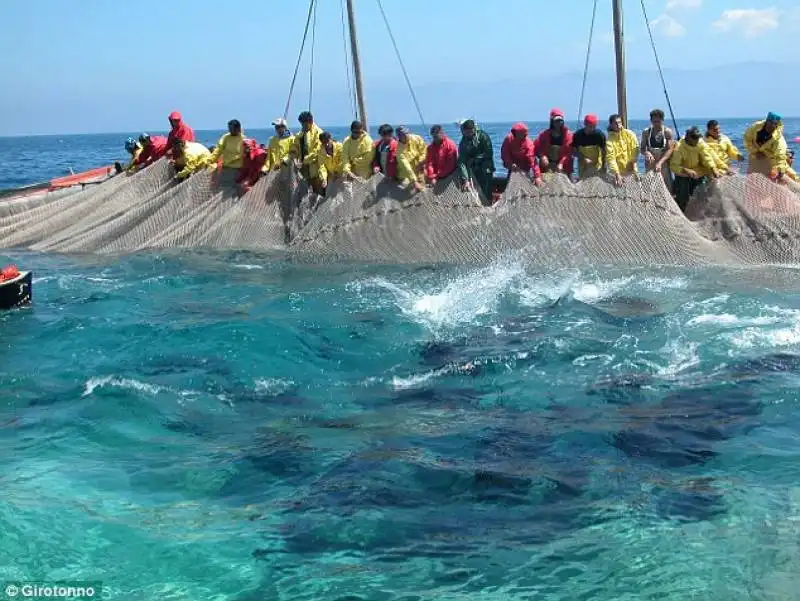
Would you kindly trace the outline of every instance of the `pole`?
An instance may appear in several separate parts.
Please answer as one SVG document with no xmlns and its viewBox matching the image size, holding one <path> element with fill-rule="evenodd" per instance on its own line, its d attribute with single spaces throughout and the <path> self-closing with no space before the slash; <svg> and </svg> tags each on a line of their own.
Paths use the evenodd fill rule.
<svg viewBox="0 0 800 601">
<path fill-rule="evenodd" d="M 367 117 L 363 89 L 357 36 L 353 0 L 347 0 L 347 7 L 351 47 L 351 52 L 355 76 L 356 92 L 359 111 L 359 116 L 365 130 L 368 130 Z"/>
<path fill-rule="evenodd" d="M 624 126 L 628 127 L 627 110 L 627 104 L 625 68 L 625 55 L 622 4 L 622 0 L 613 0 L 613 17 L 614 37 L 616 61 L 616 74 L 617 92 L 618 112 L 622 118 Z"/>
</svg>

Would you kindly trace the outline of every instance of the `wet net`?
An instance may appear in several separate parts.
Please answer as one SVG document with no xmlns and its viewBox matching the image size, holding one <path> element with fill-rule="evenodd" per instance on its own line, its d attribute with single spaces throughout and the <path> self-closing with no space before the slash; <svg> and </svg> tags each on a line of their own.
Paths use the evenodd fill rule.
<svg viewBox="0 0 800 601">
<path fill-rule="evenodd" d="M 800 196 L 796 184 L 778 185 L 760 174 L 728 176 L 699 188 L 683 215 L 658 175 L 652 174 L 629 178 L 620 188 L 599 176 L 574 184 L 561 175 L 549 175 L 543 187 L 536 189 L 525 175 L 514 174 L 496 205 L 486 208 L 474 191 L 465 192 L 451 179 L 415 195 L 378 175 L 367 181 L 336 181 L 330 185 L 325 199 L 312 193 L 290 166 L 262 178 L 247 194 L 239 196 L 232 172 L 201 172 L 182 182 L 175 182 L 173 168 L 163 160 L 134 175 L 119 175 L 98 186 L 69 194 L 64 192 L 0 202 L 0 246 L 53 252 L 129 253 L 147 249 L 182 248 L 284 252 L 300 261 L 352 261 L 376 263 L 484 263 L 510 254 L 536 264 L 551 266 L 616 265 L 735 265 L 800 262 Z"/>
</svg>

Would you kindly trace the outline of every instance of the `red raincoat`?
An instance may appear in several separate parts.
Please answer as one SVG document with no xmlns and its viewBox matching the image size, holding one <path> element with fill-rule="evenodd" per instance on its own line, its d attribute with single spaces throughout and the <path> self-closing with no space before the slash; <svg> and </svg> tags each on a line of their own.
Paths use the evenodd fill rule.
<svg viewBox="0 0 800 601">
<path fill-rule="evenodd" d="M 428 179 L 435 179 L 440 180 L 445 178 L 452 174 L 457 168 L 458 152 L 458 146 L 448 137 L 443 135 L 441 144 L 431 143 L 427 148 L 425 163 L 425 174 Z"/>
<path fill-rule="evenodd" d="M 261 171 L 265 164 L 268 156 L 268 152 L 260 147 L 255 139 L 246 139 L 243 143 L 242 167 L 238 171 L 236 182 L 248 188 L 254 185 L 261 175 Z"/>
<path fill-rule="evenodd" d="M 186 142 L 195 142 L 195 135 L 193 129 L 187 125 L 182 121 L 182 117 L 180 113 L 175 111 L 169 115 L 169 119 L 178 122 L 176 126 L 175 124 L 170 132 L 167 140 L 168 148 L 170 152 L 174 144 L 175 140 L 182 140 Z"/>
<path fill-rule="evenodd" d="M 397 152 L 398 142 L 396 139 L 392 138 L 389 144 L 389 147 L 387 159 L 387 168 L 384 174 L 391 179 L 397 179 Z M 377 168 L 383 171 L 381 160 L 381 154 L 380 150 L 383 140 L 379 140 L 374 143 L 374 155 L 372 164 L 373 168 Z"/>
<path fill-rule="evenodd" d="M 566 125 L 563 125 L 563 139 L 558 156 L 557 165 L 560 166 L 565 174 L 570 175 L 573 170 L 573 148 L 571 147 L 573 135 Z M 549 158 L 552 145 L 551 130 L 552 129 L 548 128 L 540 133 L 535 143 L 536 153 L 537 157 L 545 156 Z"/>
<path fill-rule="evenodd" d="M 542 176 L 536 158 L 534 141 L 528 137 L 528 129 L 526 125 L 520 122 L 513 125 L 510 132 L 504 140 L 501 149 L 501 155 L 504 166 L 510 171 L 512 165 L 516 165 L 521 170 L 527 172 L 532 170 L 534 179 Z M 524 133 L 525 137 L 518 139 L 514 134 L 517 133 Z"/>
<path fill-rule="evenodd" d="M 144 148 L 134 163 L 137 166 L 146 166 L 160 159 L 165 156 L 169 148 L 167 138 L 162 136 L 150 136 L 150 144 Z"/>
</svg>

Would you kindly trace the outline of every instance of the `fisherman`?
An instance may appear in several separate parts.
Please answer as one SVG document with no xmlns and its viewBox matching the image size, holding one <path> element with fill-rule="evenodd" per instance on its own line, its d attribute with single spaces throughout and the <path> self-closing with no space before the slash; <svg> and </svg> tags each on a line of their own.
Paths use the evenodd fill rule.
<svg viewBox="0 0 800 601">
<path fill-rule="evenodd" d="M 786 175 L 792 180 L 796 182 L 800 181 L 800 177 L 797 172 L 793 168 L 793 163 L 795 155 L 795 151 L 791 149 L 787 149 L 787 168 Z"/>
<path fill-rule="evenodd" d="M 646 128 L 642 133 L 640 144 L 640 151 L 645 160 L 645 170 L 661 173 L 668 190 L 673 190 L 673 175 L 669 166 L 669 161 L 675 147 L 676 136 L 670 128 L 665 126 L 665 112 L 660 109 L 653 109 L 650 113 L 650 127 Z"/>
<path fill-rule="evenodd" d="M 501 147 L 501 156 L 504 166 L 508 171 L 508 176 L 510 180 L 512 172 L 521 171 L 529 175 L 536 186 L 540 186 L 542 181 L 540 168 L 536 156 L 534 141 L 528 137 L 528 126 L 521 121 L 512 126 L 510 133 L 505 138 Z"/>
<path fill-rule="evenodd" d="M 314 122 L 313 114 L 308 111 L 302 111 L 298 117 L 298 120 L 301 125 L 301 130 L 295 137 L 290 153 L 291 158 L 296 161 L 297 166 L 302 175 L 308 180 L 310 177 L 310 163 L 315 159 L 320 145 L 320 141 L 319 137 L 322 131 Z"/>
<path fill-rule="evenodd" d="M 382 173 L 388 178 L 392 180 L 398 180 L 398 163 L 397 159 L 398 149 L 398 141 L 394 137 L 394 128 L 388 124 L 384 124 L 380 126 L 378 131 L 380 138 L 374 145 L 374 152 L 372 164 L 373 174 Z"/>
<path fill-rule="evenodd" d="M 290 161 L 289 157 L 293 142 L 293 137 L 284 118 L 278 118 L 272 121 L 272 125 L 276 134 L 270 138 L 268 146 L 269 152 L 267 163 L 265 165 L 265 170 L 275 170 L 279 169 Z"/>
<path fill-rule="evenodd" d="M 788 146 L 783 135 L 783 126 L 781 116 L 771 111 L 765 120 L 759 121 L 751 125 L 744 134 L 744 145 L 749 154 L 748 173 L 760 173 L 780 182 L 787 171 L 788 166 L 787 159 Z"/>
<path fill-rule="evenodd" d="M 168 136 L 168 147 L 170 151 L 174 148 L 174 143 L 177 138 L 186 142 L 195 142 L 195 135 L 193 129 L 184 123 L 182 119 L 182 115 L 177 111 L 173 111 L 168 118 L 171 128 L 171 130 Z"/>
<path fill-rule="evenodd" d="M 368 179 L 372 174 L 372 163 L 374 156 L 373 142 L 370 136 L 364 130 L 363 125 L 360 121 L 356 120 L 351 123 L 350 130 L 351 134 L 344 141 L 342 147 L 342 174 L 348 179 L 355 177 L 363 179 Z"/>
<path fill-rule="evenodd" d="M 460 123 L 462 136 L 458 150 L 458 167 L 463 191 L 477 187 L 483 195 L 484 204 L 492 204 L 493 175 L 495 171 L 493 148 L 491 139 L 487 133 L 477 127 L 474 119 L 468 119 Z"/>
<path fill-rule="evenodd" d="M 685 212 L 688 203 L 696 188 L 706 181 L 708 177 L 716 178 L 722 176 L 726 171 L 710 147 L 702 139 L 700 131 L 697 127 L 691 127 L 686 131 L 684 139 L 677 143 L 670 160 L 670 167 L 674 175 L 674 189 L 676 201 L 681 210 Z"/>
<path fill-rule="evenodd" d="M 243 162 L 243 145 L 244 139 L 241 124 L 238 120 L 234 119 L 228 122 L 228 133 L 224 134 L 219 140 L 212 153 L 209 160 L 212 169 L 217 169 L 220 161 L 223 169 L 241 169 Z"/>
<path fill-rule="evenodd" d="M 738 149 L 726 135 L 722 134 L 719 122 L 716 120 L 710 120 L 707 124 L 707 131 L 704 140 L 719 159 L 727 165 L 734 161 L 744 162 L 745 158 Z"/>
<path fill-rule="evenodd" d="M 597 128 L 598 118 L 595 114 L 588 114 L 584 120 L 584 127 L 574 133 L 571 145 L 577 159 L 579 179 L 585 179 L 596 175 L 604 166 L 606 159 L 606 151 L 607 139 L 605 133 Z"/>
<path fill-rule="evenodd" d="M 424 168 L 425 172 L 425 176 L 429 184 L 436 185 L 439 180 L 446 178 L 456 171 L 458 159 L 458 149 L 456 145 L 444 132 L 442 126 L 437 124 L 431 127 L 430 132 L 432 138 L 432 142 L 427 148 Z"/>
<path fill-rule="evenodd" d="M 238 172 L 235 183 L 239 185 L 242 196 L 249 191 L 257 182 L 268 159 L 268 152 L 260 147 L 255 139 L 249 138 L 242 141 L 242 164 Z"/>
<path fill-rule="evenodd" d="M 404 186 L 413 185 L 415 189 L 420 190 L 424 189 L 424 164 L 427 150 L 427 146 L 423 138 L 419 135 L 411 133 L 407 126 L 402 125 L 397 128 L 398 147 L 397 152 L 397 160 L 398 178 Z"/>
<path fill-rule="evenodd" d="M 208 166 L 211 156 L 211 152 L 202 144 L 195 142 L 187 142 L 180 138 L 176 138 L 173 142 L 173 161 L 177 172 L 175 176 L 175 180 L 182 180 L 196 172 Z"/>
<path fill-rule="evenodd" d="M 569 178 L 572 174 L 573 168 L 572 133 L 565 124 L 564 114 L 561 109 L 555 108 L 550 111 L 550 126 L 539 134 L 535 144 L 536 154 L 539 160 L 541 172 L 564 172 Z"/>
<path fill-rule="evenodd" d="M 342 171 L 342 143 L 335 141 L 330 132 L 324 131 L 320 136 L 320 145 L 315 158 L 311 165 L 311 170 L 312 176 L 310 181 L 313 191 L 322 196 L 326 196 L 326 189 L 329 183 L 341 175 Z"/>
<path fill-rule="evenodd" d="M 124 171 L 133 172 L 136 168 L 137 160 L 143 149 L 142 144 L 132 137 L 128 137 L 125 143 L 125 150 L 131 155 L 131 159 Z"/>
<path fill-rule="evenodd" d="M 142 151 L 134 162 L 137 169 L 146 167 L 163 157 L 167 151 L 167 138 L 163 136 L 151 136 L 146 133 L 142 133 L 139 138 L 139 142 L 142 146 Z"/>
<path fill-rule="evenodd" d="M 609 118 L 608 134 L 606 148 L 606 157 L 608 170 L 614 177 L 615 185 L 620 186 L 624 183 L 623 177 L 637 173 L 637 161 L 639 153 L 639 140 L 634 132 L 624 127 L 621 116 L 613 113 Z"/>
</svg>

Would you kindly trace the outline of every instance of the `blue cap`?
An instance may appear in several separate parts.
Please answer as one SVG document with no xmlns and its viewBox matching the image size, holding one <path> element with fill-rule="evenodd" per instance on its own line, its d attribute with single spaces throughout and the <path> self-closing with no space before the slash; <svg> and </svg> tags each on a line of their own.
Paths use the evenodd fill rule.
<svg viewBox="0 0 800 601">
<path fill-rule="evenodd" d="M 778 122 L 782 121 L 782 119 L 781 115 L 774 112 L 769 112 L 767 116 L 767 121 L 771 121 Z"/>
</svg>

